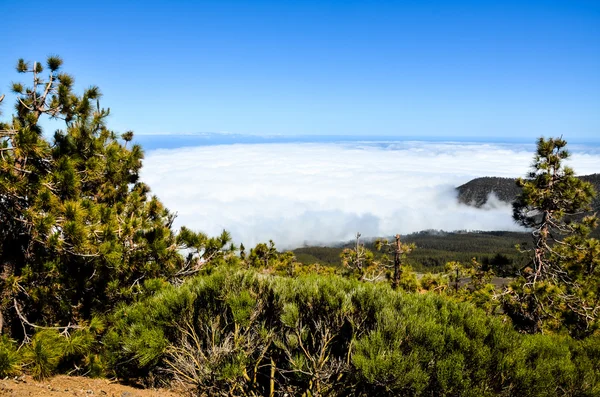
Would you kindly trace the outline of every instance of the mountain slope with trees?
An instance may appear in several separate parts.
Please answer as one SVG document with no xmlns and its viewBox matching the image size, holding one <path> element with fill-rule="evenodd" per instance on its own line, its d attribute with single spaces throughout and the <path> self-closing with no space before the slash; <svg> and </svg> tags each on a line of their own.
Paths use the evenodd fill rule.
<svg viewBox="0 0 600 397">
<path fill-rule="evenodd" d="M 456 188 L 459 202 L 467 205 L 471 205 L 480 208 L 487 202 L 489 195 L 493 192 L 498 199 L 507 203 L 512 203 L 523 190 L 517 184 L 517 178 L 487 177 L 480 177 L 472 180 Z M 600 191 L 600 173 L 590 175 L 578 176 L 581 180 L 592 184 L 596 191 Z M 600 197 L 595 197 L 591 204 L 594 211 L 600 211 Z"/>
<path fill-rule="evenodd" d="M 456 231 L 452 232 L 432 231 L 424 231 L 403 236 L 403 241 L 415 244 L 418 249 L 414 250 L 406 259 L 406 263 L 419 272 L 443 272 L 447 262 L 456 261 L 467 263 L 473 258 L 485 265 L 489 265 L 499 276 L 510 276 L 515 275 L 516 270 L 527 263 L 527 259 L 515 249 L 516 245 L 526 246 L 530 238 L 526 232 L 516 232 L 498 231 L 464 232 Z M 298 261 L 306 265 L 317 263 L 324 266 L 341 267 L 340 255 L 344 249 L 353 247 L 353 241 L 335 246 L 308 246 L 292 250 Z M 373 251 L 376 257 L 381 257 L 380 253 L 376 252 L 374 241 L 364 240 L 365 247 Z"/>
</svg>

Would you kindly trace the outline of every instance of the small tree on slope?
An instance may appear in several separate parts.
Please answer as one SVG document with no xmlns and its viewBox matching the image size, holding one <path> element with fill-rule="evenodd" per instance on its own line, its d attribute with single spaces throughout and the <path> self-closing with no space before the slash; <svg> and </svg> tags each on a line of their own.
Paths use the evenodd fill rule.
<svg viewBox="0 0 600 397">
<path fill-rule="evenodd" d="M 367 249 L 360 241 L 361 234 L 357 232 L 355 245 L 354 249 L 350 248 L 345 248 L 340 254 L 340 259 L 343 266 L 348 269 L 351 273 L 355 273 L 361 281 L 375 281 L 384 276 L 386 268 L 375 260 L 373 252 Z"/>
<path fill-rule="evenodd" d="M 572 169 L 563 165 L 563 161 L 569 158 L 565 139 L 539 138 L 531 172 L 526 179 L 518 179 L 517 184 L 523 189 L 513 205 L 513 216 L 516 222 L 531 229 L 534 243 L 530 265 L 521 271 L 521 275 L 504 294 L 504 310 L 512 319 L 516 327 L 528 332 L 538 332 L 566 327 L 572 334 L 582 336 L 592 333 L 598 327 L 600 276 L 599 272 L 600 250 L 597 240 L 589 238 L 589 233 L 596 224 L 596 216 L 588 216 L 577 222 L 586 212 L 595 193 L 591 184 L 576 178 Z"/>
<path fill-rule="evenodd" d="M 401 243 L 400 234 L 396 234 L 394 242 L 391 242 L 386 239 L 380 239 L 375 241 L 376 250 L 385 252 L 382 262 L 386 264 L 386 267 L 393 268 L 392 281 L 392 288 L 397 289 L 402 283 L 402 287 L 407 290 L 416 291 L 418 284 L 416 276 L 410 267 L 403 265 L 403 261 L 407 254 L 411 252 L 416 248 L 416 244 L 411 244 Z M 388 255 L 393 256 L 391 260 Z"/>
</svg>

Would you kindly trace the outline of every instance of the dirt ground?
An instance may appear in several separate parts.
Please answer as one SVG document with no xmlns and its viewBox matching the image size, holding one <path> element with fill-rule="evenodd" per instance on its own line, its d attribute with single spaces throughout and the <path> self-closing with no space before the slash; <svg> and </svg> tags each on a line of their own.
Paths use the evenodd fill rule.
<svg viewBox="0 0 600 397">
<path fill-rule="evenodd" d="M 0 380 L 0 396 L 5 397 L 27 397 L 92 396 L 119 397 L 178 397 L 184 394 L 165 389 L 141 389 L 112 382 L 106 379 L 93 379 L 89 378 L 60 375 L 43 381 L 35 381 L 29 376 L 25 376 Z"/>
</svg>

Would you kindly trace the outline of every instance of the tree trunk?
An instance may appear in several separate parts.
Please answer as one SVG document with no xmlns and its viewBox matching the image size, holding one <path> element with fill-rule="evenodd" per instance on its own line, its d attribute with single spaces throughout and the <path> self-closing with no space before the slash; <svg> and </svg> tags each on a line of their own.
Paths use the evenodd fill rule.
<svg viewBox="0 0 600 397">
<path fill-rule="evenodd" d="M 396 242 L 394 261 L 394 273 L 392 285 L 393 289 L 397 289 L 399 285 L 400 280 L 401 268 L 401 246 L 400 235 L 398 234 L 395 236 Z"/>
</svg>

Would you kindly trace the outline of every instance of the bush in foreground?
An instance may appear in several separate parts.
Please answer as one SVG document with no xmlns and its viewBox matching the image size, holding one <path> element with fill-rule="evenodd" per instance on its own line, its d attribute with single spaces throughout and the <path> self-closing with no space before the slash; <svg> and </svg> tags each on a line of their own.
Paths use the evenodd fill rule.
<svg viewBox="0 0 600 397">
<path fill-rule="evenodd" d="M 140 377 L 182 382 L 201 395 L 267 395 L 284 392 L 294 395 L 388 395 L 429 396 L 458 395 L 486 396 L 591 396 L 600 394 L 600 342 L 596 336 L 579 341 L 563 336 L 518 334 L 510 326 L 467 303 L 458 303 L 434 294 L 409 294 L 392 290 L 388 285 L 363 283 L 338 277 L 304 276 L 295 279 L 267 276 L 251 271 L 223 270 L 191 279 L 180 287 L 166 286 L 144 301 L 120 309 L 114 316 L 115 325 L 107 334 L 105 341 L 110 366 L 119 377 Z"/>
<path fill-rule="evenodd" d="M 21 365 L 21 358 L 17 350 L 16 343 L 5 335 L 0 336 L 0 378 L 16 375 L 20 373 Z"/>
</svg>

